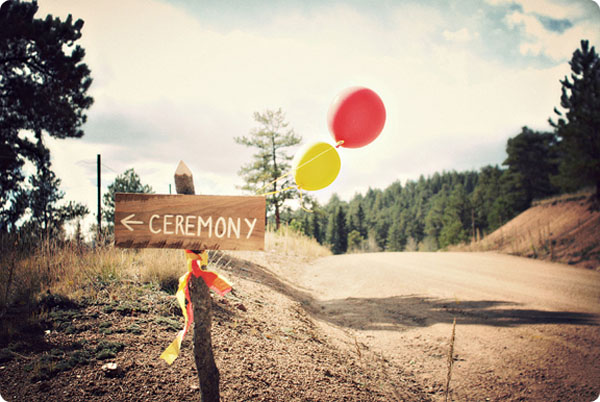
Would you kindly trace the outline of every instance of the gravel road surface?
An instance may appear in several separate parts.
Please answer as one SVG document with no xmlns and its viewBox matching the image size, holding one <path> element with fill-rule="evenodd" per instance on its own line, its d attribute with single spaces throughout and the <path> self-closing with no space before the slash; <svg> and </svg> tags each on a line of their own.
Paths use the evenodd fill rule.
<svg viewBox="0 0 600 402">
<path fill-rule="evenodd" d="M 406 367 L 411 367 L 435 399 L 444 400 L 448 369 L 448 355 L 453 319 L 456 325 L 450 392 L 451 400 L 470 401 L 488 400 L 533 401 L 595 401 L 600 393 L 600 272 L 558 264 L 493 253 L 404 253 L 353 254 L 321 258 L 310 264 L 284 274 L 295 286 L 311 295 L 305 303 L 323 323 L 341 330 L 359 345 L 369 348 Z"/>
</svg>

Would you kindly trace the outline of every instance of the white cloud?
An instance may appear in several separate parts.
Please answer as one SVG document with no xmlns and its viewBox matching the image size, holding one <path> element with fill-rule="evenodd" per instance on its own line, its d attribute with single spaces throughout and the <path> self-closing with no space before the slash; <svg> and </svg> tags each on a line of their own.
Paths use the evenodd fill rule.
<svg viewBox="0 0 600 402">
<path fill-rule="evenodd" d="M 587 7 L 590 0 L 535 0 L 484 0 L 489 4 L 496 6 L 501 6 L 518 5 L 524 14 L 534 14 L 546 16 L 555 19 L 577 19 L 586 13 Z"/>
<path fill-rule="evenodd" d="M 536 14 L 546 16 L 555 19 L 578 19 L 586 12 L 585 3 L 589 3 L 589 0 L 573 1 L 533 0 L 521 0 L 521 1 L 516 2 L 522 6 L 524 13 L 529 14 Z"/>
<path fill-rule="evenodd" d="M 546 29 L 537 15 L 515 11 L 505 17 L 506 22 L 509 27 L 522 27 L 525 35 L 519 48 L 522 55 L 545 55 L 556 61 L 568 59 L 574 50 L 579 47 L 581 39 L 589 39 L 594 43 L 600 43 L 600 30 L 584 22 L 563 32 L 556 32 Z"/>
<path fill-rule="evenodd" d="M 472 33 L 466 28 L 464 27 L 456 31 L 443 30 L 443 35 L 445 39 L 451 42 L 463 43 L 471 41 L 473 39 L 478 37 L 478 32 Z"/>
<path fill-rule="evenodd" d="M 554 0 L 485 0 L 490 4 L 497 6 L 518 5 L 519 9 L 508 13 L 504 20 L 507 26 L 512 29 L 521 28 L 523 34 L 519 48 L 520 53 L 525 56 L 545 56 L 556 62 L 568 60 L 574 50 L 578 48 L 582 39 L 588 39 L 593 44 L 600 44 L 600 31 L 598 27 L 600 20 L 600 8 L 589 0 L 570 1 Z M 541 18 L 545 18 L 566 23 L 562 30 L 551 30 L 544 26 Z"/>
</svg>

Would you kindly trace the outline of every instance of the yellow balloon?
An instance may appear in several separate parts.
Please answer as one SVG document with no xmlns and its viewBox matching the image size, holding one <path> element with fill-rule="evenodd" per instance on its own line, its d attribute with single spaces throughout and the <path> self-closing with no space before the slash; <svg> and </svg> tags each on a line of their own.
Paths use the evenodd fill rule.
<svg viewBox="0 0 600 402">
<path fill-rule="evenodd" d="M 315 142 L 317 143 L 307 144 L 298 151 L 293 159 L 292 166 L 294 177 L 298 188 L 309 191 L 315 191 L 326 187 L 334 181 L 340 170 L 341 163 L 339 155 L 336 149 L 330 144 L 323 142 Z"/>
</svg>

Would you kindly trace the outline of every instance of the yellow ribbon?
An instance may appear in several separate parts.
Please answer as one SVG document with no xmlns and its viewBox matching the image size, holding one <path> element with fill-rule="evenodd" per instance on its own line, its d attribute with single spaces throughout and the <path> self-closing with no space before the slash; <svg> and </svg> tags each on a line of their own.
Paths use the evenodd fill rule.
<svg viewBox="0 0 600 402">
<path fill-rule="evenodd" d="M 160 358 L 171 365 L 178 356 L 180 352 L 181 344 L 193 321 L 193 312 L 192 305 L 189 294 L 189 281 L 192 274 L 197 277 L 202 277 L 208 287 L 222 296 L 231 290 L 232 288 L 228 280 L 214 272 L 208 271 L 205 269 L 208 264 L 208 252 L 204 251 L 199 254 L 189 250 L 185 250 L 186 256 L 188 271 L 179 278 L 179 286 L 176 294 L 176 298 L 184 316 L 184 327 L 177 335 L 174 341 L 165 349 Z M 186 300 L 188 301 L 187 307 Z"/>
<path fill-rule="evenodd" d="M 170 366 L 179 354 L 182 341 L 191 323 L 185 306 L 185 292 L 188 286 L 189 278 L 191 274 L 191 270 L 179 278 L 179 283 L 178 290 L 176 294 L 176 297 L 184 317 L 184 328 L 180 331 L 178 333 L 175 339 L 163 352 L 159 358 L 164 359 Z"/>
</svg>

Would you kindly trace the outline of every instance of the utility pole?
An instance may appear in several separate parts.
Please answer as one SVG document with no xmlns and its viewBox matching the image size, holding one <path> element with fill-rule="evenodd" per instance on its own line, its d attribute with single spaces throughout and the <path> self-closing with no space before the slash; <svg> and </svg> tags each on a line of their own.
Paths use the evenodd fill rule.
<svg viewBox="0 0 600 402">
<path fill-rule="evenodd" d="M 97 194 L 98 209 L 97 210 L 97 241 L 99 241 L 101 237 L 101 155 L 97 153 L 97 185 L 98 189 Z"/>
</svg>

